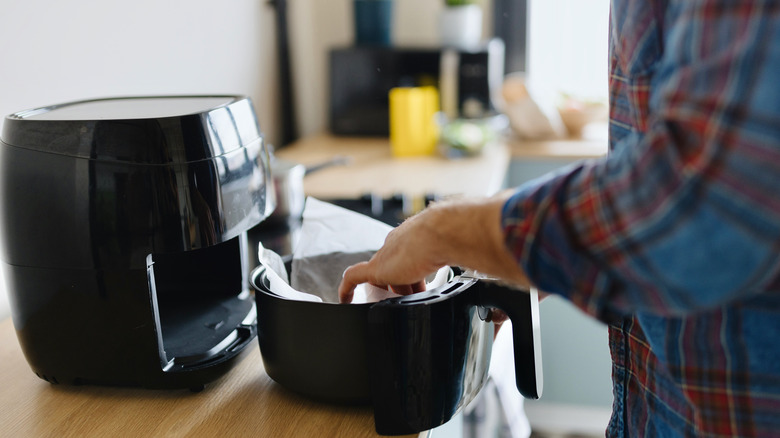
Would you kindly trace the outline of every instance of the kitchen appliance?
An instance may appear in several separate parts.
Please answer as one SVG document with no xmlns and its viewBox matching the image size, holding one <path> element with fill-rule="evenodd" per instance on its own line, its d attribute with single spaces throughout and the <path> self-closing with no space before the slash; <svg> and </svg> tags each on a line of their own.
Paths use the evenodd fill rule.
<svg viewBox="0 0 780 438">
<path fill-rule="evenodd" d="M 434 428 L 448 421 L 475 397 L 487 379 L 494 332 L 490 308 L 501 308 L 512 320 L 517 389 L 527 398 L 538 398 L 542 391 L 542 376 L 537 293 L 513 290 L 468 272 L 457 271 L 448 283 L 425 292 L 374 303 L 343 305 L 334 303 L 289 300 L 273 292 L 265 266 L 260 266 L 252 274 L 258 312 L 258 339 L 266 373 L 277 382 L 288 389 L 318 400 L 342 403 L 369 403 L 373 405 L 376 431 L 383 435 L 409 434 Z"/>
<path fill-rule="evenodd" d="M 28 363 L 38 376 L 52 383 L 134 385 L 156 388 L 199 388 L 229 370 L 237 356 L 255 338 L 256 311 L 249 285 L 250 262 L 247 232 L 273 211 L 268 156 L 250 99 L 239 96 L 174 96 L 116 98 L 80 101 L 19 112 L 6 117 L 0 141 L 0 237 L 3 243 L 0 257 L 18 338 Z"/>
<path fill-rule="evenodd" d="M 500 91 L 504 73 L 504 43 L 499 39 L 493 39 L 471 50 L 440 47 L 400 47 L 358 46 L 334 49 L 330 53 L 330 131 L 338 135 L 389 136 L 389 90 L 397 87 L 434 86 L 439 90 L 441 110 L 451 118 L 482 118 L 497 114 L 495 102 Z"/>
</svg>

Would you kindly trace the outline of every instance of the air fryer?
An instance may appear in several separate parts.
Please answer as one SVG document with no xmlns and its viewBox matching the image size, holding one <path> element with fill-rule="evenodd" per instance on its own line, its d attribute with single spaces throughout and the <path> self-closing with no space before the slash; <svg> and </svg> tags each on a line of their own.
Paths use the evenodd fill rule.
<svg viewBox="0 0 780 438">
<path fill-rule="evenodd" d="M 197 389 L 225 373 L 256 334 L 256 312 L 248 280 L 250 267 L 247 232 L 272 212 L 274 202 L 266 195 L 269 184 L 268 157 L 250 99 L 239 96 L 175 96 L 102 99 L 74 102 L 14 113 L 5 119 L 0 145 L 0 217 L 1 259 L 17 335 L 28 364 L 39 377 L 52 383 L 122 385 Z"/>
<path fill-rule="evenodd" d="M 319 401 L 344 404 L 369 404 L 373 406 L 376 432 L 383 435 L 409 434 L 431 429 L 447 422 L 477 396 L 487 379 L 494 331 L 489 308 L 501 308 L 512 319 L 516 384 L 519 392 L 526 398 L 538 399 L 542 391 L 542 374 L 537 293 L 510 289 L 495 282 L 461 272 L 445 284 L 425 292 L 378 302 L 345 305 L 336 303 L 299 301 L 284 298 L 271 291 L 265 267 L 261 266 L 252 272 L 251 282 L 256 291 L 258 315 L 258 340 L 266 374 L 287 389 Z"/>
</svg>

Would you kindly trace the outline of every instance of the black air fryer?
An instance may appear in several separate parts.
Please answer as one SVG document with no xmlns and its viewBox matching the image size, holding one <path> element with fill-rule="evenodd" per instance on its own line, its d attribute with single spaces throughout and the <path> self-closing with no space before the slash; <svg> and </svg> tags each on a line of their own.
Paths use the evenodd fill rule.
<svg viewBox="0 0 780 438">
<path fill-rule="evenodd" d="M 247 232 L 270 213 L 268 157 L 250 100 L 239 96 L 183 96 L 103 99 L 76 102 L 15 113 L 5 118 L 0 145 L 0 230 L 2 262 L 15 328 L 26 358 L 36 375 L 50 382 L 142 386 L 154 388 L 198 388 L 225 373 L 256 334 L 256 312 L 248 280 L 250 267 Z"/>
</svg>

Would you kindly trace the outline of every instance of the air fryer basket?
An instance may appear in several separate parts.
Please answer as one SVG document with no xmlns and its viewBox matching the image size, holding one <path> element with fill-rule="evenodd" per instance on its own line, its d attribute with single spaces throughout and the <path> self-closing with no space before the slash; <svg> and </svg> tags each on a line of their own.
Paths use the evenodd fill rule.
<svg viewBox="0 0 780 438">
<path fill-rule="evenodd" d="M 495 325 L 486 321 L 489 307 L 500 307 L 512 318 L 518 388 L 525 397 L 538 398 L 541 392 L 541 366 L 538 348 L 538 330 L 534 330 L 533 319 L 538 317 L 537 296 L 502 287 L 492 282 L 460 275 L 440 287 L 421 293 L 374 303 L 342 305 L 288 300 L 275 295 L 268 287 L 263 266 L 251 274 L 251 284 L 255 288 L 258 317 L 258 339 L 265 369 L 269 376 L 284 387 L 307 396 L 330 402 L 373 403 L 376 431 L 384 435 L 406 434 L 427 430 L 445 423 L 476 396 L 486 380 Z"/>
</svg>

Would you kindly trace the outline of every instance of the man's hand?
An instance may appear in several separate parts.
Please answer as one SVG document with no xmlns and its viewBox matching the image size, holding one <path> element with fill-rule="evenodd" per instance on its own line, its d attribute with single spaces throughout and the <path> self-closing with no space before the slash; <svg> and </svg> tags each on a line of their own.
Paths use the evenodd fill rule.
<svg viewBox="0 0 780 438">
<path fill-rule="evenodd" d="M 504 244 L 503 231 L 501 227 L 501 210 L 510 193 L 505 193 L 492 198 L 478 200 L 448 201 L 437 203 L 403 223 L 389 234 L 382 248 L 368 261 L 351 266 L 346 270 L 339 288 L 339 298 L 342 303 L 351 303 L 355 287 L 362 283 L 370 283 L 378 287 L 389 288 L 396 293 L 405 295 L 424 290 L 424 278 L 446 265 L 473 269 L 500 278 L 505 281 L 522 285 L 527 284 L 526 277 Z"/>
<path fill-rule="evenodd" d="M 424 278 L 446 264 L 436 231 L 432 229 L 426 218 L 432 214 L 427 210 L 406 221 L 400 226 L 389 233 L 382 248 L 368 261 L 351 266 L 345 272 L 339 288 L 339 298 L 342 303 L 351 303 L 355 287 L 362 283 L 369 283 L 378 287 L 389 288 L 395 293 L 405 295 L 425 290 Z"/>
</svg>

